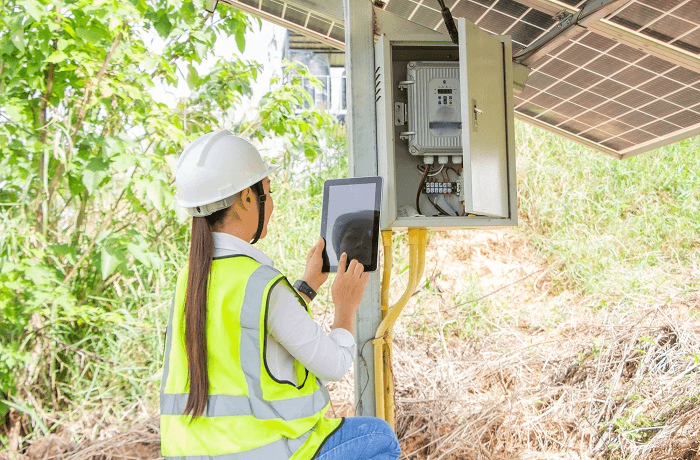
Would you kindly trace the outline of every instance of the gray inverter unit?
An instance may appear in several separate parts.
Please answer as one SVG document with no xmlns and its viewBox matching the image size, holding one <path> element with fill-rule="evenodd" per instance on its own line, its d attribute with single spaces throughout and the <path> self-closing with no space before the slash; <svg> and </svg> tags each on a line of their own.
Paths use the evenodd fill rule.
<svg viewBox="0 0 700 460">
<path fill-rule="evenodd" d="M 462 155 L 462 130 L 459 62 L 432 62 L 412 61 L 407 64 L 407 81 L 399 82 L 399 87 L 407 89 L 408 132 L 401 133 L 401 137 L 409 140 L 409 152 L 413 155 Z"/>
</svg>

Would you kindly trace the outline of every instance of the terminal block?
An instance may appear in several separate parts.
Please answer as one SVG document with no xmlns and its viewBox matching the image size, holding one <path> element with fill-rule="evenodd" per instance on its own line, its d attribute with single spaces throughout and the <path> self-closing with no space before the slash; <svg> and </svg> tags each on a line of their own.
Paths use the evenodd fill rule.
<svg viewBox="0 0 700 460">
<path fill-rule="evenodd" d="M 451 194 L 460 195 L 461 193 L 461 186 L 460 182 L 425 182 L 423 186 L 422 192 L 426 194 L 430 198 L 445 194 L 448 195 L 453 195 Z"/>
</svg>

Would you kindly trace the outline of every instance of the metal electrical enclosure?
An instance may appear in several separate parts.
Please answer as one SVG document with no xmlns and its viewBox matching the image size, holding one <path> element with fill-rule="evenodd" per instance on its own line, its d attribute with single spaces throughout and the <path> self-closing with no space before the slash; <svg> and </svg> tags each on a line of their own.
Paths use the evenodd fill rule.
<svg viewBox="0 0 700 460">
<path fill-rule="evenodd" d="M 407 66 L 407 80 L 399 84 L 399 88 L 406 88 L 408 100 L 408 130 L 400 136 L 409 140 L 409 152 L 414 155 L 462 154 L 461 139 L 461 124 L 459 66 L 457 62 L 434 62 L 410 61 Z"/>
<path fill-rule="evenodd" d="M 492 36 L 465 20 L 458 17 L 459 46 L 455 46 L 447 36 L 382 34 L 375 46 L 375 71 L 379 175 L 385 177 L 381 227 L 399 229 L 418 227 L 439 229 L 508 226 L 517 225 L 517 216 L 513 105 L 512 49 L 509 37 Z"/>
</svg>

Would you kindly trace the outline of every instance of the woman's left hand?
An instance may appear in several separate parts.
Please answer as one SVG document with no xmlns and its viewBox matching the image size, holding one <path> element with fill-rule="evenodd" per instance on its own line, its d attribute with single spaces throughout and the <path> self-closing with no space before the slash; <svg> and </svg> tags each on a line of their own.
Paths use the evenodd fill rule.
<svg viewBox="0 0 700 460">
<path fill-rule="evenodd" d="M 305 272 L 301 279 L 307 282 L 311 288 L 318 292 L 319 289 L 328 278 L 330 273 L 323 273 L 322 270 L 323 262 L 322 255 L 325 244 L 325 240 L 320 236 L 318 242 L 312 247 L 307 256 Z"/>
</svg>

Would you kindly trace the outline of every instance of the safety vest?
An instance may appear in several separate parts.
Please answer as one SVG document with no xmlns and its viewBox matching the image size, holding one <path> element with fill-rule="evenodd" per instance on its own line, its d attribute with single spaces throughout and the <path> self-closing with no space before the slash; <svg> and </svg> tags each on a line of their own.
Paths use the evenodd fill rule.
<svg viewBox="0 0 700 460">
<path fill-rule="evenodd" d="M 166 348 L 160 399 L 161 450 L 165 459 L 198 460 L 278 460 L 283 459 L 306 460 L 314 458 L 324 443 L 342 424 L 342 419 L 328 419 L 323 417 L 331 402 L 325 388 L 314 375 L 295 359 L 294 366 L 297 383 L 277 380 L 269 371 L 265 358 L 267 338 L 267 318 L 270 294 L 278 283 L 289 284 L 288 280 L 273 268 L 246 256 L 233 256 L 213 260 L 208 287 L 206 339 L 209 386 L 209 400 L 204 413 L 195 419 L 183 415 L 189 392 L 188 364 L 185 345 L 185 326 L 184 311 L 187 281 L 187 268 L 183 269 L 179 275 L 166 335 Z M 297 295 L 302 305 L 309 311 L 304 300 Z"/>
</svg>

